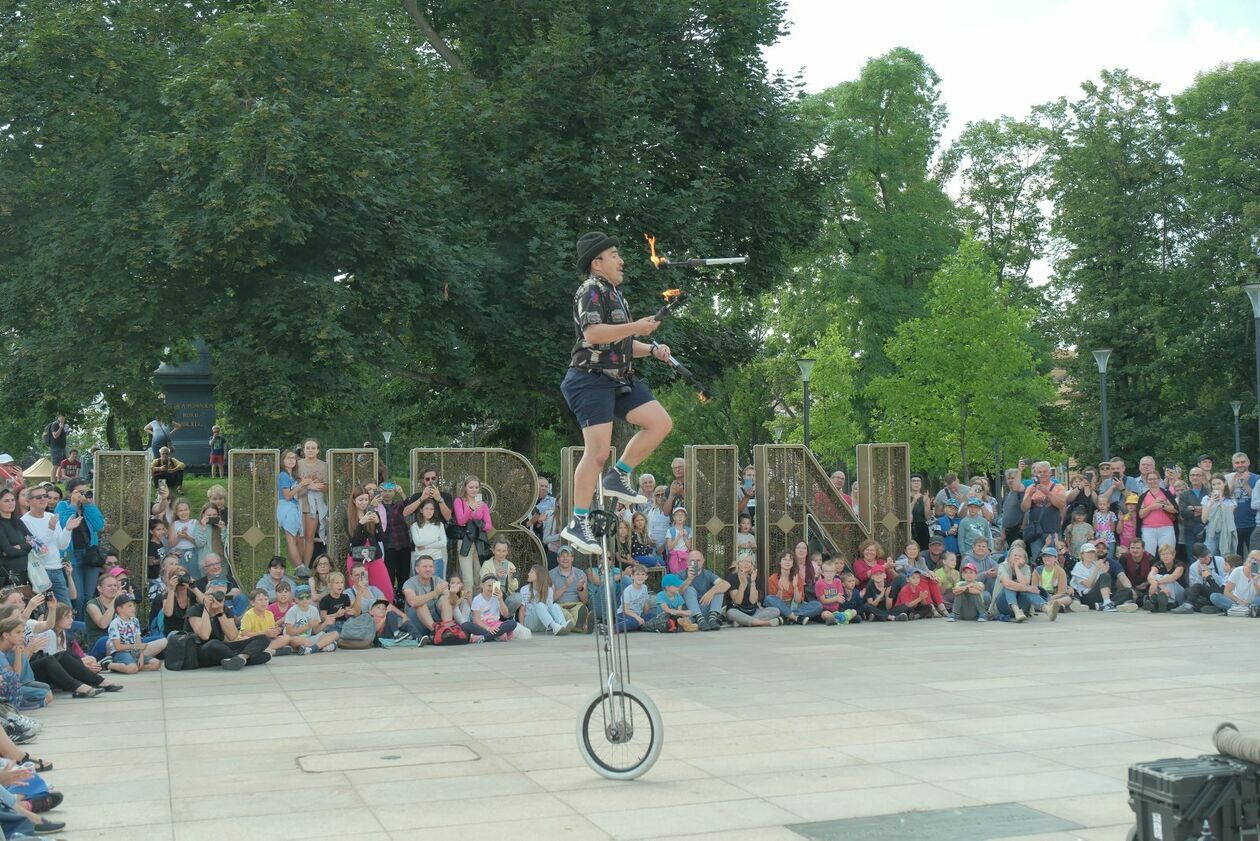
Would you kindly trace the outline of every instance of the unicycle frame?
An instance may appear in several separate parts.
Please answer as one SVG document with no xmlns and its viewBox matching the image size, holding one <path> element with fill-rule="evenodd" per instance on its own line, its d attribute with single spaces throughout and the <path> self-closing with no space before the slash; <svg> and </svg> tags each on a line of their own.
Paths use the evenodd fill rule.
<svg viewBox="0 0 1260 841">
<path fill-rule="evenodd" d="M 630 681 L 628 647 L 624 632 L 618 632 L 613 588 L 619 586 L 613 579 L 613 566 L 610 560 L 610 543 L 616 539 L 616 515 L 604 509 L 605 499 L 601 491 L 598 496 L 598 510 L 590 512 L 590 522 L 602 549 L 597 559 L 602 587 L 600 596 L 603 602 L 604 621 L 595 623 L 595 632 L 600 689 L 603 694 L 603 709 L 610 741 L 618 742 L 617 736 L 628 737 L 633 734 L 633 723 L 623 690 Z"/>
</svg>

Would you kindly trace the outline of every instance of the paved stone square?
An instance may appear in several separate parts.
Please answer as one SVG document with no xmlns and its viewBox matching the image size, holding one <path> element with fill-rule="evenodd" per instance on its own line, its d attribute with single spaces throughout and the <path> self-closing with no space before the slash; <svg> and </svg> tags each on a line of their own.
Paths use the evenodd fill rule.
<svg viewBox="0 0 1260 841">
<path fill-rule="evenodd" d="M 351 652 L 282 659 L 234 674 L 213 670 L 124 677 L 127 691 L 82 702 L 60 698 L 41 718 L 46 726 L 32 752 L 57 763 L 48 780 L 65 792 L 71 839 L 214 841 L 244 837 L 354 841 L 430 838 L 632 839 L 676 836 L 781 841 L 806 837 L 789 827 L 842 818 L 1015 803 L 1081 828 L 1023 839 L 1122 839 L 1131 822 L 1125 775 L 1130 762 L 1211 752 L 1210 732 L 1223 719 L 1260 735 L 1260 620 L 1204 616 L 1078 613 L 1051 624 L 1042 617 L 1025 624 L 921 622 L 839 627 L 736 629 L 673 636 L 636 634 L 631 643 L 634 683 L 648 690 L 663 714 L 667 744 L 655 768 L 637 782 L 604 781 L 584 766 L 575 743 L 575 715 L 597 683 L 591 637 L 544 638 L 462 648 Z"/>
</svg>

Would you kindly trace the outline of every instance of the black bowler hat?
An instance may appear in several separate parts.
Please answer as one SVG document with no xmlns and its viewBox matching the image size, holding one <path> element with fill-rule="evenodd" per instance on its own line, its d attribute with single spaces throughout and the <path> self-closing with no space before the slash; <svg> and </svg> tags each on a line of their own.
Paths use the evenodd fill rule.
<svg viewBox="0 0 1260 841">
<path fill-rule="evenodd" d="M 577 241 L 576 246 L 577 259 L 576 264 L 577 270 L 582 273 L 588 273 L 590 262 L 602 252 L 610 248 L 619 246 L 619 239 L 599 232 L 590 232 L 582 235 Z"/>
</svg>

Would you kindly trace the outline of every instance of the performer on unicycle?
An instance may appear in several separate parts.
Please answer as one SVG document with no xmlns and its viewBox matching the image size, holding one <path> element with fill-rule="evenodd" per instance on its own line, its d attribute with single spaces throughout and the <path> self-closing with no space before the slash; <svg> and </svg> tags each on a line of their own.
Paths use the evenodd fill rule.
<svg viewBox="0 0 1260 841">
<path fill-rule="evenodd" d="M 560 389 L 583 430 L 584 453 L 574 472 L 573 517 L 561 533 L 561 537 L 589 555 L 602 551 L 587 521 L 597 482 L 601 483 L 604 494 L 633 504 L 648 502 L 629 477 L 635 467 L 650 456 L 672 429 L 672 419 L 644 382 L 634 376 L 633 359 L 651 355 L 662 361 L 669 360 L 670 348 L 634 340 L 636 336 L 648 336 L 661 325 L 654 317 L 633 320 L 622 292 L 624 262 L 618 253 L 618 239 L 594 231 L 578 238 L 576 269 L 586 278 L 574 295 L 573 314 L 576 336 L 569 367 Z M 604 471 L 612 439 L 614 418 L 622 418 L 639 428 L 614 466 Z"/>
</svg>

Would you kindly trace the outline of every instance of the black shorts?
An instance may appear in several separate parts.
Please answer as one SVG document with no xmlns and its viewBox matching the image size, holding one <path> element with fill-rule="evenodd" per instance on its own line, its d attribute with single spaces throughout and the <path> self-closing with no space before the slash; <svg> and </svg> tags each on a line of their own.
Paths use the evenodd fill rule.
<svg viewBox="0 0 1260 841">
<path fill-rule="evenodd" d="M 623 419 L 636 408 L 656 400 L 649 389 L 639 378 L 632 379 L 629 385 L 629 393 L 619 394 L 622 384 L 602 374 L 569 368 L 561 385 L 562 394 L 582 428 L 612 422 L 614 418 Z"/>
</svg>

